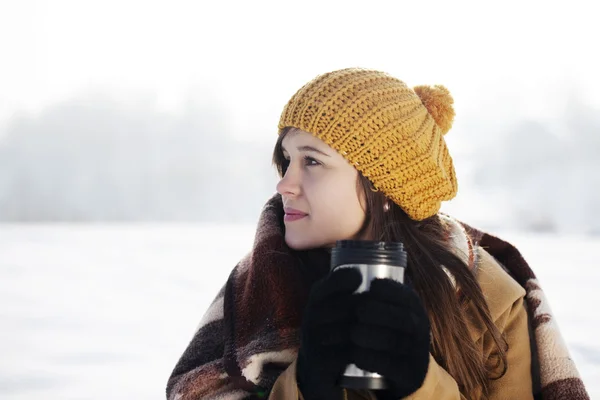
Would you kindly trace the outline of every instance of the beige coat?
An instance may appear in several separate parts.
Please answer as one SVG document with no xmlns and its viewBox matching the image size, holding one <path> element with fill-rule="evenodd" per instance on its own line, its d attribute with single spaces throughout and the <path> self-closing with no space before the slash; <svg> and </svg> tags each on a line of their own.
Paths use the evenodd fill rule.
<svg viewBox="0 0 600 400">
<path fill-rule="evenodd" d="M 503 268 L 491 255 L 477 246 L 478 260 L 475 270 L 476 277 L 488 304 L 494 322 L 507 341 L 509 348 L 507 353 L 508 367 L 505 375 L 500 379 L 491 381 L 489 400 L 524 400 L 533 399 L 531 364 L 530 339 L 526 307 L 524 301 L 525 291 Z M 459 391 L 456 383 L 452 376 L 437 363 L 430 354 L 429 368 L 424 382 L 420 389 L 405 399 L 414 400 L 431 399 L 442 400 L 452 400 L 467 399 Z M 270 400 L 304 399 L 296 383 L 296 362 L 294 361 L 277 379 L 269 397 Z M 484 357 L 489 357 L 493 349 L 491 336 L 483 326 L 470 326 L 471 335 Z M 375 395 L 369 391 L 357 391 L 348 389 L 346 393 L 349 400 L 367 399 L 376 400 Z"/>
</svg>

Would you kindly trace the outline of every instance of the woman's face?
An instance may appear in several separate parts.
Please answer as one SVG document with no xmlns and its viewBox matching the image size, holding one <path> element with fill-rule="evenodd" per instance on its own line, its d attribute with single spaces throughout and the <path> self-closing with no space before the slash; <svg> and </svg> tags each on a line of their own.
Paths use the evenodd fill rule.
<svg viewBox="0 0 600 400">
<path fill-rule="evenodd" d="M 282 142 L 283 154 L 287 164 L 287 171 L 277 185 L 277 191 L 282 197 L 284 208 L 285 238 L 287 245 L 296 250 L 323 247 L 334 247 L 336 240 L 355 239 L 365 220 L 364 201 L 364 194 L 359 195 L 357 188 L 358 171 L 338 153 L 319 139 L 304 131 L 293 128 L 287 133 Z"/>
</svg>

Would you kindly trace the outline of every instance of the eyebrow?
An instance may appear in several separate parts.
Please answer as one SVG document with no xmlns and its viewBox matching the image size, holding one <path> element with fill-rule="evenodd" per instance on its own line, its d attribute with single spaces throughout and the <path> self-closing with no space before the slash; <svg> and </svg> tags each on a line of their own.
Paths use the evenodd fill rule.
<svg viewBox="0 0 600 400">
<path fill-rule="evenodd" d="M 297 147 L 297 150 L 300 151 L 310 151 L 318 153 L 327 157 L 329 157 L 331 156 L 327 154 L 320 150 L 316 149 L 316 148 L 311 146 L 305 145 L 306 146 L 301 146 Z M 282 151 L 287 151 L 282 144 L 281 149 L 282 147 Z"/>
</svg>

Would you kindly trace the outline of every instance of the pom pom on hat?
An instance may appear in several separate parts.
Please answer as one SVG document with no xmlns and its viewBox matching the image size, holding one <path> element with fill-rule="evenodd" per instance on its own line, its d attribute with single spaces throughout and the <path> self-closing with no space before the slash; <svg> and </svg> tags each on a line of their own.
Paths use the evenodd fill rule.
<svg viewBox="0 0 600 400">
<path fill-rule="evenodd" d="M 455 114 L 453 106 L 454 101 L 449 91 L 445 86 L 441 85 L 430 86 L 426 85 L 421 85 L 413 88 L 416 93 L 441 130 L 445 134 L 451 129 Z"/>
</svg>

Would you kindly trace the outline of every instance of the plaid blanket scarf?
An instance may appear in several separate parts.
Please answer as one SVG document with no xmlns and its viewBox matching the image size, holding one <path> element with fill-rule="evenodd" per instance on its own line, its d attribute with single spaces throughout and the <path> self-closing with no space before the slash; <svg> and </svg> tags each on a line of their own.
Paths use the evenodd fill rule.
<svg viewBox="0 0 600 400">
<path fill-rule="evenodd" d="M 295 252 L 286 245 L 284 239 L 283 212 L 280 196 L 275 194 L 267 203 L 260 215 L 252 251 L 238 263 L 204 315 L 191 341 L 176 365 L 168 381 L 167 400 L 227 399 L 265 399 L 277 378 L 296 357 L 300 341 L 299 334 L 303 309 L 311 284 L 327 273 L 329 266 L 324 251 Z M 472 246 L 481 246 L 499 261 L 518 283 L 525 288 L 532 329 L 532 364 L 535 370 L 533 379 L 537 398 L 547 400 L 561 399 L 580 400 L 589 399 L 583 383 L 563 341 L 542 289 L 532 270 L 516 248 L 503 240 L 461 223 L 456 223 L 469 238 Z"/>
</svg>

